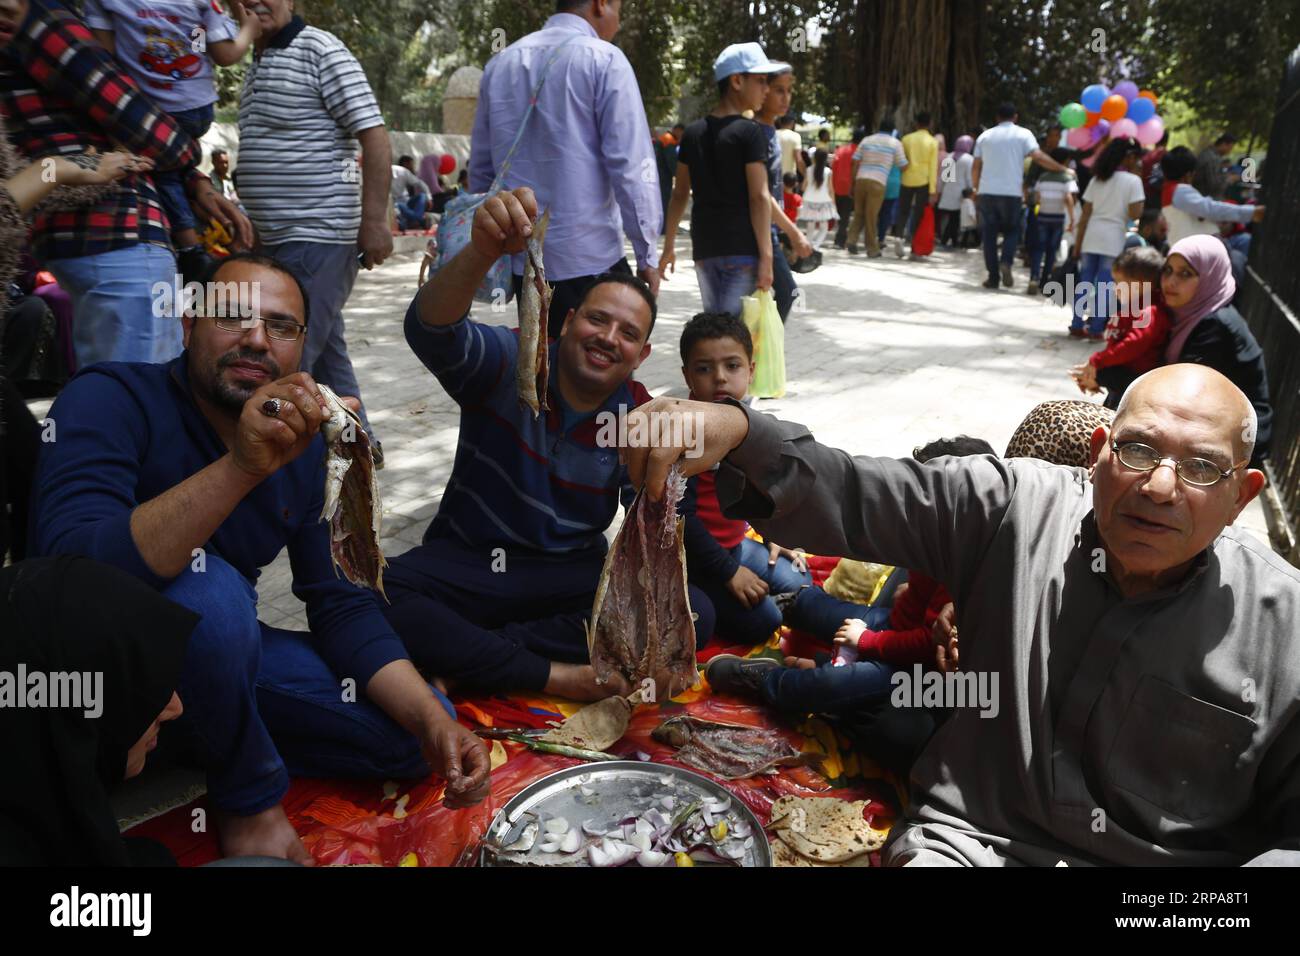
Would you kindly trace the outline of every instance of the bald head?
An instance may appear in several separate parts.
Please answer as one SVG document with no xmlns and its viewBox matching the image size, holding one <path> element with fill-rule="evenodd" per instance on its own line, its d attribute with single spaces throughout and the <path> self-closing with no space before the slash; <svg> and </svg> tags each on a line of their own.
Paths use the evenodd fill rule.
<svg viewBox="0 0 1300 956">
<path fill-rule="evenodd" d="M 1248 461 L 1253 454 L 1258 422 L 1257 414 L 1246 395 L 1223 374 L 1207 366 L 1195 364 L 1176 364 L 1158 368 L 1141 375 L 1127 389 L 1119 404 L 1112 429 L 1112 434 L 1119 432 L 1126 419 L 1140 411 L 1143 417 L 1164 415 L 1197 424 L 1209 431 L 1216 431 L 1231 443 L 1233 462 Z"/>
</svg>

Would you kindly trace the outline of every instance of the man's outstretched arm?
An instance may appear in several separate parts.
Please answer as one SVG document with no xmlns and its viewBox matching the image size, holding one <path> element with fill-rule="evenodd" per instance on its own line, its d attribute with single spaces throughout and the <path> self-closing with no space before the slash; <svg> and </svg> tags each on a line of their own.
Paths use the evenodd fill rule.
<svg viewBox="0 0 1300 956">
<path fill-rule="evenodd" d="M 537 212 L 537 204 L 532 189 L 521 187 L 511 192 L 503 191 L 489 198 L 476 210 L 471 229 L 471 241 L 421 289 L 416 298 L 417 313 L 421 323 L 431 327 L 451 325 L 465 316 L 471 308 L 475 291 L 500 256 L 523 252 Z"/>
</svg>

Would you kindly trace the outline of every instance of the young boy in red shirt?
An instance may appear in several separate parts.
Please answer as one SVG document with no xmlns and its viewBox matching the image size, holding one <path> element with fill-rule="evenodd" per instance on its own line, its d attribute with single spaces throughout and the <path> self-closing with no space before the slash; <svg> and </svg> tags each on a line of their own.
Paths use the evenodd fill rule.
<svg viewBox="0 0 1300 956">
<path fill-rule="evenodd" d="M 689 581 L 709 595 L 717 614 L 715 632 L 729 643 L 752 645 L 767 640 L 781 624 L 781 612 L 770 595 L 795 591 L 812 581 L 801 553 L 758 541 L 746 536 L 747 522 L 724 517 L 718 502 L 715 485 L 715 469 L 690 478 L 679 510 L 684 519 L 684 540 Z M 682 371 L 691 391 L 690 399 L 698 401 L 744 400 L 754 372 L 752 337 L 742 319 L 726 313 L 699 313 L 688 322 L 681 336 Z"/>
<path fill-rule="evenodd" d="M 792 223 L 798 221 L 798 212 L 803 202 L 803 198 L 796 191 L 799 185 L 798 178 L 795 173 L 788 173 L 783 176 L 783 210 Z"/>
<path fill-rule="evenodd" d="M 1163 364 L 1163 354 L 1170 330 L 1170 316 L 1160 297 L 1160 276 L 1165 257 L 1153 247 L 1137 247 L 1124 250 L 1111 266 L 1117 307 L 1106 329 L 1107 346 L 1090 357 L 1087 363 L 1070 370 L 1081 391 L 1098 394 L 1104 387 L 1107 391 L 1104 407 L 1116 409 L 1125 390 L 1140 375 Z"/>
</svg>

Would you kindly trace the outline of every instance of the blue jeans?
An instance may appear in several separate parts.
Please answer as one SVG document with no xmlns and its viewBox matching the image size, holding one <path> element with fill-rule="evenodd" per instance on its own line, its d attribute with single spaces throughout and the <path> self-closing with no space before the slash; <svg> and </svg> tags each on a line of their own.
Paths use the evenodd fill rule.
<svg viewBox="0 0 1300 956">
<path fill-rule="evenodd" d="M 1022 221 L 1022 203 L 1019 196 L 979 195 L 978 204 L 983 230 L 983 246 L 986 269 L 990 280 L 999 278 L 998 235 L 1005 235 L 1001 255 L 1001 265 L 1012 266 L 1019 243 Z"/>
<path fill-rule="evenodd" d="M 775 668 L 764 680 L 763 697 L 767 703 L 788 716 L 799 718 L 811 713 L 825 717 L 853 741 L 854 749 L 894 772 L 905 774 L 944 718 L 943 712 L 932 708 L 894 707 L 891 701 L 894 667 L 877 661 L 866 661 L 840 666 L 824 665 L 811 669 Z"/>
<path fill-rule="evenodd" d="M 878 243 L 882 243 L 895 220 L 899 203 L 899 197 L 883 200 L 878 218 L 877 228 L 878 232 Z"/>
<path fill-rule="evenodd" d="M 1079 258 L 1079 267 L 1071 329 L 1084 329 L 1084 314 L 1090 315 L 1087 325 L 1087 334 L 1098 335 L 1104 333 L 1113 305 L 1113 281 L 1111 267 L 1116 257 L 1092 253 L 1082 253 Z"/>
<path fill-rule="evenodd" d="M 154 181 L 157 186 L 162 204 L 168 216 L 173 234 L 184 230 L 198 228 L 185 191 L 183 173 L 177 170 L 154 172 Z M 206 134 L 213 121 L 215 113 L 215 103 L 203 107 L 180 111 L 171 114 L 181 128 L 196 141 Z"/>
<path fill-rule="evenodd" d="M 356 244 L 339 245 L 302 241 L 291 241 L 259 249 L 282 263 L 301 279 L 308 293 L 308 326 L 299 369 L 327 385 L 340 396 L 362 397 L 346 342 L 343 310 L 352 290 L 359 268 Z M 366 432 L 374 438 L 363 403 L 360 415 Z"/>
<path fill-rule="evenodd" d="M 1036 261 L 1041 250 L 1040 239 L 1038 229 L 1038 216 L 1035 205 L 1031 202 L 1025 205 L 1025 215 L 1024 234 L 1026 242 L 1028 256 L 1031 268 Z"/>
<path fill-rule="evenodd" d="M 421 778 L 430 772 L 417 739 L 364 697 L 364 688 L 356 688 L 355 699 L 346 700 L 341 680 L 315 651 L 309 634 L 272 628 L 257 621 L 256 592 L 250 583 L 223 559 L 209 553 L 203 573 L 188 568 L 162 592 L 164 596 L 200 614 L 202 619 L 190 636 L 178 691 L 185 709 L 178 728 L 190 738 L 207 773 L 209 795 L 214 807 L 239 815 L 252 815 L 278 804 L 287 790 L 289 775 L 317 777 Z M 434 689 L 443 706 L 454 715 L 452 704 Z"/>
<path fill-rule="evenodd" d="M 424 228 L 424 217 L 430 197 L 427 193 L 417 193 L 416 195 L 396 204 L 399 227 L 403 230 Z"/>
<path fill-rule="evenodd" d="M 820 588 L 808 588 L 800 593 L 792 604 L 787 608 L 786 622 L 790 627 L 807 632 L 829 643 L 833 640 L 835 634 L 846 619 L 862 619 L 871 630 L 880 630 L 888 628 L 892 608 L 884 604 L 869 606 L 843 601 L 828 594 Z"/>
<path fill-rule="evenodd" d="M 740 316 L 742 309 L 741 297 L 753 295 L 757 281 L 757 256 L 721 256 L 695 260 L 695 267 L 702 300 L 702 310 L 706 312 L 725 313 Z"/>
<path fill-rule="evenodd" d="M 784 251 L 780 243 L 778 232 L 774 229 L 772 233 L 773 255 L 773 284 L 772 291 L 781 321 L 785 323 L 798 293 L 798 288 Z"/>
<path fill-rule="evenodd" d="M 727 589 L 724 583 L 696 583 L 715 607 L 717 635 L 733 643 L 751 645 L 766 641 L 782 623 L 781 612 L 770 595 L 792 592 L 811 582 L 811 573 L 796 571 L 789 560 L 781 556 L 773 566 L 768 563 L 768 547 L 748 537 L 731 550 L 732 557 L 767 583 L 770 594 L 752 608 L 746 608 Z"/>
<path fill-rule="evenodd" d="M 73 338 L 78 368 L 103 361 L 162 363 L 178 356 L 182 350 L 182 332 L 180 318 L 154 315 L 154 286 L 159 283 L 172 287 L 177 270 L 175 257 L 169 249 L 148 243 L 139 244 L 89 256 L 47 260 L 46 266 L 71 299 L 74 311 Z"/>
<path fill-rule="evenodd" d="M 1041 214 L 1035 217 L 1035 241 L 1030 248 L 1030 268 L 1032 281 L 1050 277 L 1055 264 L 1055 258 L 1064 232 L 1065 220 L 1064 215 L 1047 215 Z"/>
</svg>

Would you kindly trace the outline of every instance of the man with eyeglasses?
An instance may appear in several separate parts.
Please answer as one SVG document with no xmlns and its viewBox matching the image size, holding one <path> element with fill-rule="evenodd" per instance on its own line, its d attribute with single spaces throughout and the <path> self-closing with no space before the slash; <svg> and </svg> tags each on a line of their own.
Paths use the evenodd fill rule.
<svg viewBox="0 0 1300 956">
<path fill-rule="evenodd" d="M 307 854 L 281 807 L 290 776 L 424 777 L 432 770 L 448 779 L 448 804 L 467 806 L 486 795 L 489 761 L 482 743 L 457 723 L 450 703 L 422 679 L 380 610 L 376 596 L 336 576 L 330 558 L 329 525 L 322 522 L 325 446 L 318 432 L 329 411 L 311 375 L 298 371 L 309 314 L 301 281 L 275 260 L 246 252 L 221 261 L 210 273 L 206 288 L 221 287 L 228 308 L 182 317 L 185 352 L 166 364 L 104 363 L 87 367 L 69 382 L 48 416 L 32 503 L 35 554 L 82 554 L 133 573 L 172 600 L 203 615 L 190 639 L 179 689 L 193 751 L 205 770 L 224 855 L 282 857 L 308 863 Z M 296 596 L 306 604 L 310 634 L 270 627 L 257 621 L 256 578 L 287 546 Z"/>
<path fill-rule="evenodd" d="M 1264 485 L 1264 474 L 1250 468 L 1255 414 L 1246 396 L 1220 372 L 1186 363 L 1149 371 L 1128 389 L 1111 428 L 1093 432 L 1090 469 L 987 456 L 937 459 L 926 464 L 850 455 L 818 444 L 805 428 L 733 405 L 657 400 L 631 413 L 629 434 L 641 415 L 693 415 L 703 426 L 703 455 L 683 460 L 688 475 L 720 463 L 716 487 L 725 514 L 749 519 L 764 536 L 810 550 L 921 569 L 947 586 L 960 613 L 961 675 L 995 691 L 995 701 L 946 699 L 953 712 L 911 768 L 911 804 L 882 853 L 888 865 L 1300 865 L 1300 573 L 1254 537 L 1229 527 Z M 628 449 L 629 475 L 657 497 L 681 448 Z M 896 706 L 915 706 L 920 692 L 897 695 Z"/>
</svg>

